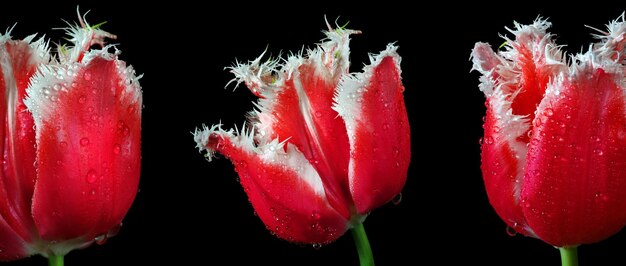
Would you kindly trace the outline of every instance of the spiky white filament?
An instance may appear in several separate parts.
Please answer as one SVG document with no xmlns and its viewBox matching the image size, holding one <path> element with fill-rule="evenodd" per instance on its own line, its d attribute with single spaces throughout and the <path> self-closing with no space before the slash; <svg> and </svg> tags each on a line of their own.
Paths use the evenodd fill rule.
<svg viewBox="0 0 626 266">
<path fill-rule="evenodd" d="M 258 157 L 264 164 L 276 166 L 283 166 L 284 168 L 297 174 L 298 178 L 308 185 L 319 197 L 325 198 L 325 191 L 321 178 L 317 172 L 300 151 L 293 145 L 288 143 L 287 140 L 280 142 L 276 139 L 263 143 L 255 144 L 254 137 L 255 133 L 253 128 L 246 128 L 245 123 L 240 130 L 234 129 L 226 130 L 221 129 L 221 123 L 210 127 L 205 126 L 201 129 L 196 129 L 193 135 L 196 142 L 196 146 L 201 152 L 205 150 L 207 159 L 211 161 L 216 151 L 209 142 L 212 135 L 227 139 L 232 143 L 234 149 L 241 150 L 247 153 L 251 156 Z"/>
</svg>

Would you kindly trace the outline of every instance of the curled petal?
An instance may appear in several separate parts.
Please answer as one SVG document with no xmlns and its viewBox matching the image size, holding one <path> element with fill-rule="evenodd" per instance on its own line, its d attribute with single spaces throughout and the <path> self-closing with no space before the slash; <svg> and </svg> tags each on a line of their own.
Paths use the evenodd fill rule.
<svg viewBox="0 0 626 266">
<path fill-rule="evenodd" d="M 314 167 L 322 179 L 326 193 L 331 205 L 349 220 L 351 213 L 352 199 L 347 185 L 349 154 L 349 145 L 344 122 L 332 108 L 334 92 L 342 75 L 348 72 L 349 36 L 356 31 L 339 29 L 326 32 L 328 40 L 315 49 L 309 50 L 307 56 L 291 55 L 279 71 L 274 60 L 260 65 L 260 57 L 248 64 L 235 66 L 232 70 L 239 82 L 245 82 L 250 90 L 261 97 L 257 106 L 258 110 L 253 111 L 251 119 L 258 130 L 257 139 L 264 141 L 275 139 L 288 142 L 296 147 Z"/>
<path fill-rule="evenodd" d="M 406 180 L 407 171 L 410 160 L 410 130 L 403 95 L 404 88 L 401 82 L 400 58 L 396 51 L 396 47 L 389 45 L 386 50 L 371 59 L 372 64 L 365 67 L 364 73 L 360 73 L 353 76 L 345 76 L 336 92 L 334 108 L 345 122 L 351 150 L 349 166 L 349 186 L 358 214 L 365 214 L 377 207 L 391 200 L 395 195 L 399 194 Z"/>
<path fill-rule="evenodd" d="M 313 167 L 296 147 L 290 144 L 280 143 L 276 140 L 256 146 L 252 138 L 253 133 L 243 128 L 241 135 L 231 131 L 223 131 L 217 126 L 201 130 L 197 130 L 194 136 L 199 148 L 207 151 L 209 158 L 216 151 L 228 157 L 233 163 L 239 175 L 239 179 L 254 209 L 266 226 L 270 230 L 280 237 L 290 241 L 306 243 L 326 243 L 334 240 L 343 234 L 347 229 L 347 220 L 331 207 L 328 203 L 321 179 Z"/>
<path fill-rule="evenodd" d="M 141 96 L 140 86 L 132 68 L 126 66 L 124 62 L 117 59 L 117 55 L 108 53 L 106 49 L 87 52 L 81 62 L 43 67 L 33 79 L 25 103 L 35 119 L 37 144 L 38 177 L 35 187 L 32 210 L 37 228 L 43 239 L 53 241 L 79 239 L 90 242 L 97 236 L 108 233 L 110 229 L 119 225 L 136 194 L 139 178 L 140 158 Z"/>
</svg>

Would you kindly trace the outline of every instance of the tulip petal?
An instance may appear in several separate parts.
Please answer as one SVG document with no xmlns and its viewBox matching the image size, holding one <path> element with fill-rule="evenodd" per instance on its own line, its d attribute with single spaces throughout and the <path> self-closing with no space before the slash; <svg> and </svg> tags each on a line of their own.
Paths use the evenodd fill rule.
<svg viewBox="0 0 626 266">
<path fill-rule="evenodd" d="M 520 198 L 524 173 L 525 161 L 527 150 L 525 139 L 530 126 L 528 120 L 525 116 L 515 115 L 511 107 L 511 96 L 504 91 L 506 88 L 500 74 L 507 68 L 508 61 L 494 53 L 490 46 L 484 43 L 477 43 L 472 51 L 473 69 L 482 73 L 480 88 L 487 98 L 487 113 L 484 119 L 484 135 L 481 148 L 481 168 L 487 194 L 490 202 L 496 212 L 509 227 L 525 235 L 534 235 L 526 222 L 520 203 Z"/>
<path fill-rule="evenodd" d="M 327 196 L 332 206 L 346 218 L 350 218 L 351 195 L 347 186 L 349 155 L 349 144 L 344 123 L 332 108 L 334 91 L 342 75 L 348 73 L 349 35 L 355 31 L 340 29 L 326 31 L 328 40 L 315 49 L 308 51 L 307 57 L 296 55 L 290 56 L 280 70 L 276 70 L 276 62 L 271 61 L 261 64 L 260 57 L 248 64 L 241 64 L 232 68 L 238 83 L 244 82 L 252 92 L 261 97 L 257 106 L 258 110 L 254 111 L 251 117 L 255 127 L 259 129 L 257 137 L 266 140 L 278 139 L 282 141 L 287 140 L 298 148 L 318 172 L 322 179 Z"/>
<path fill-rule="evenodd" d="M 547 20 L 538 19 L 531 25 L 521 25 L 515 22 L 515 30 L 508 29 L 515 35 L 514 41 L 505 37 L 506 43 L 505 50 L 500 52 L 496 55 L 487 44 L 477 43 L 472 53 L 474 60 L 473 70 L 477 70 L 483 73 L 482 83 L 484 83 L 483 79 L 490 79 L 495 83 L 491 86 L 481 85 L 481 89 L 488 98 L 496 90 L 500 90 L 511 103 L 511 110 L 514 115 L 525 116 L 530 122 L 534 119 L 536 107 L 543 97 L 547 84 L 555 75 L 566 68 L 559 46 L 554 43 L 552 34 L 545 32 L 551 25 Z M 521 141 L 528 143 L 529 139 L 528 133 L 519 135 Z M 527 130 L 532 130 L 532 124 Z"/>
<path fill-rule="evenodd" d="M 410 131 L 406 109 L 403 97 L 404 88 L 401 82 L 400 57 L 396 52 L 397 47 L 389 45 L 386 50 L 371 59 L 371 65 L 365 67 L 364 72 L 353 75 L 346 75 L 339 86 L 334 99 L 335 103 L 333 107 L 345 122 L 351 150 L 349 168 L 349 186 L 358 214 L 365 214 L 389 201 L 400 192 L 406 180 L 407 171 L 410 159 Z"/>
<path fill-rule="evenodd" d="M 91 242 L 97 236 L 108 233 L 111 228 L 119 225 L 135 196 L 138 186 L 140 163 L 141 90 L 133 69 L 117 58 L 117 54 L 109 54 L 106 47 L 102 50 L 94 50 L 86 53 L 80 62 L 42 67 L 33 79 L 25 103 L 34 116 L 36 127 L 38 174 L 32 206 L 35 223 L 43 239 L 56 241 L 78 238 Z"/>
<path fill-rule="evenodd" d="M 27 112 L 23 101 L 29 80 L 37 68 L 39 64 L 49 61 L 48 49 L 42 38 L 33 42 L 34 34 L 21 41 L 11 40 L 9 35 L 0 35 L 0 65 L 2 69 L 0 79 L 0 92 L 3 104 L 0 108 L 0 117 L 4 117 L 5 131 L 0 132 L 1 146 L 4 153 L 3 160 L 3 168 L 0 177 L 0 213 L 6 221 L 21 238 L 27 241 L 32 241 L 37 238 L 31 213 L 31 201 L 36 174 L 34 165 L 35 155 L 34 123 L 31 115 Z"/>
<path fill-rule="evenodd" d="M 0 217 L 0 261 L 9 261 L 16 260 L 22 258 L 27 257 L 33 254 L 33 251 L 28 248 L 28 244 L 20 237 L 2 217 Z"/>
<path fill-rule="evenodd" d="M 545 32 L 551 25 L 547 20 L 538 19 L 531 25 L 522 25 L 515 23 L 516 29 L 511 31 L 515 36 L 515 40 L 506 39 L 507 43 L 507 50 L 501 53 L 502 57 L 511 61 L 513 63 L 507 71 L 511 71 L 508 75 L 514 76 L 513 82 L 510 84 L 508 93 L 514 93 L 514 99 L 511 106 L 513 114 L 528 116 L 531 121 L 534 117 L 534 112 L 542 98 L 548 82 L 554 75 L 557 69 L 565 67 L 563 63 L 561 52 L 552 40 L 552 35 Z"/>
<path fill-rule="evenodd" d="M 314 168 L 303 155 L 294 145 L 281 143 L 276 139 L 270 142 L 255 145 L 252 131 L 247 131 L 244 126 L 241 133 L 230 131 L 225 131 L 217 126 L 195 131 L 194 137 L 200 149 L 207 151 L 207 158 L 211 159 L 215 151 L 223 154 L 232 161 L 239 175 L 239 179 L 254 209 L 266 226 L 270 230 L 279 237 L 289 241 L 307 243 L 326 243 L 334 240 L 343 234 L 347 229 L 347 222 L 345 218 L 329 205 L 322 179 Z"/>
<path fill-rule="evenodd" d="M 526 221 L 521 206 L 521 193 L 526 162 L 527 144 L 532 134 L 532 126 L 529 122 L 535 117 L 534 111 L 542 98 L 548 81 L 566 66 L 563 62 L 561 53 L 552 39 L 552 35 L 545 32 L 551 25 L 545 20 L 538 19 L 531 25 L 521 25 L 515 22 L 515 30 L 510 30 L 515 36 L 514 40 L 506 38 L 506 49 L 496 54 L 487 43 L 477 43 L 472 51 L 473 69 L 482 73 L 480 88 L 487 98 L 487 113 L 485 118 L 483 143 L 481 147 L 482 169 L 485 186 L 491 205 L 508 226 L 525 235 L 535 236 Z"/>
<path fill-rule="evenodd" d="M 529 224 L 541 239 L 555 246 L 573 245 L 597 242 L 617 232 L 625 225 L 626 217 L 626 200 L 623 195 L 626 190 L 626 82 L 624 60 L 615 56 L 624 55 L 624 39 L 626 27 L 622 16 L 622 23 L 613 22 L 609 35 L 603 37 L 604 41 L 599 48 L 578 56 L 569 74 L 563 74 L 549 85 L 545 97 L 539 107 L 534 121 L 535 129 L 530 145 L 522 194 L 524 212 Z"/>
</svg>

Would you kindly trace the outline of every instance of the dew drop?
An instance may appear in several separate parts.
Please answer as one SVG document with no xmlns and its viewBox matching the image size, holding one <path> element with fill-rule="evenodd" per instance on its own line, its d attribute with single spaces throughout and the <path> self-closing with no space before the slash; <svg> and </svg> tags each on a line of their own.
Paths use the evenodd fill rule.
<svg viewBox="0 0 626 266">
<path fill-rule="evenodd" d="M 508 235 L 512 237 L 517 235 L 517 233 L 514 228 L 513 228 L 509 226 L 507 226 L 506 229 L 507 236 Z"/>
<path fill-rule="evenodd" d="M 115 154 L 119 154 L 121 150 L 121 148 L 119 144 L 116 144 L 113 149 L 113 153 Z"/>
<path fill-rule="evenodd" d="M 400 152 L 398 147 L 394 146 L 392 149 L 393 154 L 394 158 L 398 158 L 399 156 L 399 154 Z"/>
<path fill-rule="evenodd" d="M 105 244 L 107 242 L 108 238 L 107 234 L 103 234 L 96 236 L 94 239 L 94 241 L 97 243 L 95 244 L 101 245 Z"/>
<path fill-rule="evenodd" d="M 66 143 L 68 142 L 62 141 L 58 144 L 60 144 L 60 147 L 64 149 L 67 148 L 68 144 Z"/>
<path fill-rule="evenodd" d="M 322 245 L 320 243 L 316 243 L 312 245 L 313 248 L 317 250 L 321 249 Z"/>
<path fill-rule="evenodd" d="M 96 182 L 98 178 L 95 170 L 94 169 L 90 169 L 87 174 L 86 179 L 89 184 L 92 184 Z"/>
<path fill-rule="evenodd" d="M 390 126 L 388 123 L 384 123 L 383 125 L 383 129 L 386 130 L 387 130 L 391 127 Z"/>
<path fill-rule="evenodd" d="M 554 114 L 553 110 L 550 108 L 546 108 L 544 112 L 546 116 L 550 117 L 551 116 Z"/>
<path fill-rule="evenodd" d="M 493 137 L 489 136 L 484 139 L 484 143 L 489 145 L 493 144 L 494 140 Z"/>
<path fill-rule="evenodd" d="M 86 101 L 86 97 L 84 96 L 80 96 L 78 100 L 78 101 L 80 104 L 84 104 Z"/>
<path fill-rule="evenodd" d="M 90 142 L 88 138 L 85 137 L 80 139 L 80 144 L 81 146 L 85 146 L 89 145 Z"/>
<path fill-rule="evenodd" d="M 91 80 L 92 76 L 90 71 L 85 71 L 84 75 L 83 73 L 83 78 L 88 81 Z"/>
<path fill-rule="evenodd" d="M 314 113 L 315 117 L 320 118 L 322 115 L 323 114 L 319 111 L 317 111 Z"/>
<path fill-rule="evenodd" d="M 392 200 L 392 203 L 395 205 L 399 205 L 401 203 L 402 199 L 402 193 L 397 194 Z"/>
</svg>

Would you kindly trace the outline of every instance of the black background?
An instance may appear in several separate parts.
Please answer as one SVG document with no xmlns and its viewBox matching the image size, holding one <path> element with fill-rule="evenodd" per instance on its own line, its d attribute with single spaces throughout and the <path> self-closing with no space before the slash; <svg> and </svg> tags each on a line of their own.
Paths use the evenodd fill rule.
<svg viewBox="0 0 626 266">
<path fill-rule="evenodd" d="M 86 18 L 93 24 L 108 20 L 103 29 L 117 34 L 121 58 L 146 75 L 140 80 L 144 91 L 143 128 L 143 158 L 140 190 L 119 234 L 103 245 L 72 252 L 66 256 L 66 265 L 101 265 L 170 263 L 174 265 L 270 264 L 275 265 L 358 265 L 357 253 L 349 233 L 338 240 L 317 250 L 309 246 L 292 244 L 270 235 L 253 211 L 229 161 L 222 159 L 209 163 L 196 151 L 191 133 L 198 125 L 221 122 L 227 126 L 241 125 L 255 98 L 243 87 L 234 91 L 223 87 L 233 76 L 223 69 L 238 59 L 243 62 L 257 57 L 266 47 L 273 55 L 312 46 L 323 38 L 324 14 L 331 22 L 338 17 L 340 25 L 350 20 L 349 28 L 362 30 L 363 34 L 354 36 L 351 45 L 352 71 L 360 71 L 368 52 L 378 53 L 391 41 L 400 46 L 406 102 L 412 131 L 412 159 L 401 205 L 388 204 L 372 212 L 365 223 L 378 265 L 478 264 L 483 265 L 559 265 L 558 250 L 538 240 L 520 236 L 508 237 L 504 224 L 489 205 L 482 183 L 478 140 L 482 134 L 481 119 L 484 114 L 484 99 L 478 88 L 478 73 L 470 73 L 469 53 L 475 42 L 484 41 L 498 47 L 502 42 L 497 33 L 509 34 L 503 27 L 512 27 L 513 22 L 530 23 L 539 15 L 550 18 L 559 44 L 567 44 L 566 51 L 578 52 L 592 40 L 585 24 L 601 29 L 624 11 L 624 6 L 607 4 L 572 6 L 571 2 L 549 8 L 537 3 L 515 2 L 516 6 L 505 7 L 509 2 L 500 1 L 495 5 L 462 6 L 442 2 L 430 7 L 422 6 L 409 7 L 385 2 L 370 6 L 362 4 L 345 5 L 327 2 L 298 3 L 298 8 L 265 1 L 250 5 L 234 1 L 203 7 L 184 0 L 161 4 L 134 5 L 128 1 L 100 1 L 96 3 L 79 3 L 82 11 L 92 10 Z M 24 1 L 10 7 L 1 7 L 0 28 L 17 24 L 11 35 L 18 39 L 35 32 L 48 35 L 54 42 L 62 41 L 63 31 L 51 29 L 66 26 L 61 20 L 75 21 L 77 2 L 37 4 Z M 626 234 L 622 232 L 600 243 L 580 247 L 581 265 L 609 265 L 626 263 Z M 16 265 L 46 265 L 45 259 L 37 256 L 12 263 Z"/>
</svg>

